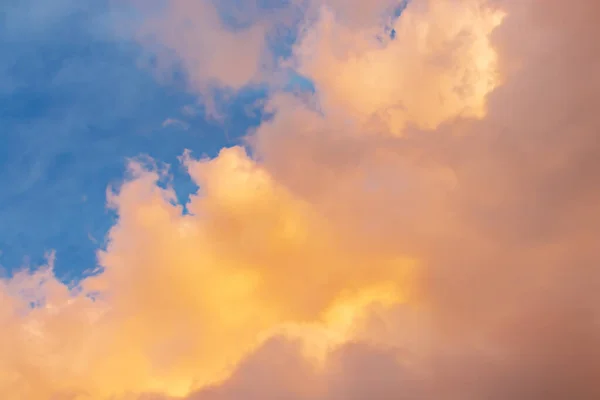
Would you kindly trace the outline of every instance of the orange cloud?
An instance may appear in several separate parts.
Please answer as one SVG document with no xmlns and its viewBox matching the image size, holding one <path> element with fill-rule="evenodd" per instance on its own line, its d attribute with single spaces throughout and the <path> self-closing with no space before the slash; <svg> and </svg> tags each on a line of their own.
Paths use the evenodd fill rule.
<svg viewBox="0 0 600 400">
<path fill-rule="evenodd" d="M 482 117 L 485 112 L 485 98 L 499 82 L 496 53 L 490 42 L 490 35 L 503 19 L 503 12 L 489 7 L 479 0 L 454 2 L 440 1 L 413 1 L 394 24 L 395 40 L 377 40 L 373 28 L 380 29 L 377 25 L 358 30 L 339 21 L 337 14 L 323 7 L 319 21 L 296 48 L 297 61 L 302 72 L 314 80 L 327 109 L 341 108 L 343 115 L 355 117 L 359 124 L 378 118 L 395 134 L 401 134 L 408 123 L 421 128 L 435 128 L 441 123 L 455 117 Z"/>
<path fill-rule="evenodd" d="M 44 371 L 49 386 L 40 386 L 32 372 L 23 374 L 23 382 L 31 381 L 35 387 L 27 395 L 41 397 L 55 393 L 74 393 L 86 399 L 120 398 L 128 393 L 158 392 L 177 397 L 225 379 L 245 356 L 272 335 L 283 334 L 305 340 L 306 354 L 318 361 L 332 347 L 352 337 L 352 324 L 361 309 L 372 303 L 390 304 L 401 301 L 412 261 L 350 248 L 337 238 L 336 228 L 314 212 L 310 205 L 296 199 L 239 148 L 224 149 L 215 160 L 196 161 L 185 155 L 184 162 L 202 190 L 188 205 L 191 215 L 182 215 L 180 206 L 173 205 L 174 193 L 156 187 L 159 174 L 132 164 L 131 171 L 135 178 L 109 197 L 110 203 L 119 211 L 119 223 L 110 231 L 108 248 L 98 256 L 105 272 L 82 282 L 84 293 L 102 293 L 95 302 L 80 295 L 55 297 L 53 292 L 48 294 L 46 304 L 57 302 L 58 315 L 46 306 L 32 311 L 26 317 L 34 326 L 44 362 L 55 357 L 55 372 Z M 21 335 L 11 335 L 12 345 L 23 347 L 28 338 Z M 24 348 L 14 358 L 24 358 L 31 350 Z M 49 275 L 55 287 L 63 287 Z M 34 363 L 31 371 L 44 366 Z M 27 280 L 38 281 L 35 275 Z"/>
<path fill-rule="evenodd" d="M 398 399 L 599 399 L 600 278 L 597 242 L 600 214 L 598 116 L 594 107 L 600 83 L 596 73 L 600 58 L 596 45 L 598 2 L 580 0 L 566 6 L 557 0 L 505 0 L 501 9 L 470 0 L 453 2 L 413 1 L 397 23 L 398 40 L 378 50 L 358 34 L 376 25 L 371 17 L 355 22 L 331 5 L 334 12 L 309 28 L 295 55 L 320 88 L 311 101 L 277 94 L 270 101 L 276 117 L 260 126 L 249 139 L 254 159 L 241 147 L 223 149 L 215 159 L 195 160 L 186 152 L 181 160 L 200 189 L 183 212 L 172 190 L 157 186 L 161 171 L 131 163 L 131 178 L 108 199 L 120 216 L 98 258 L 105 272 L 83 281 L 79 290 L 69 290 L 53 278 L 51 267 L 0 283 L 0 391 L 9 399 L 145 400 L 170 399 L 206 400 L 263 399 L 328 400 Z M 395 119 L 371 125 L 367 118 L 397 101 L 407 104 Z M 334 39 L 361 56 L 352 58 L 328 54 Z M 470 95 L 455 95 L 452 89 L 461 82 L 471 89 Z M 386 77 L 385 84 L 370 78 L 372 73 Z M 497 73 L 502 79 L 488 86 L 489 78 Z"/>
</svg>

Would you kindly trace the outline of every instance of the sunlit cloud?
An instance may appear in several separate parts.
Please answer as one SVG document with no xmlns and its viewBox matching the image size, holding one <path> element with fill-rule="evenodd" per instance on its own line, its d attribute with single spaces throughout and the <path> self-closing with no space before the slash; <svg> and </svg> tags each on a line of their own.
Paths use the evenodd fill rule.
<svg viewBox="0 0 600 400">
<path fill-rule="evenodd" d="M 455 2 L 419 1 L 412 3 L 393 24 L 395 37 L 382 43 L 375 34 L 379 25 L 356 29 L 343 23 L 335 12 L 322 8 L 319 21 L 297 46 L 296 51 L 300 70 L 312 78 L 322 93 L 326 106 L 333 109 L 340 108 L 345 118 L 356 117 L 359 124 L 379 119 L 393 133 L 400 134 L 407 124 L 429 129 L 437 127 L 441 123 L 455 117 L 482 117 L 485 112 L 485 97 L 499 82 L 495 51 L 490 42 L 491 32 L 501 23 L 503 11 L 486 8 L 481 0 Z"/>
<path fill-rule="evenodd" d="M 214 158 L 197 158 L 182 149 L 181 163 L 198 188 L 184 207 L 164 180 L 169 173 L 156 165 L 131 160 L 124 184 L 108 191 L 108 204 L 119 216 L 97 258 L 104 271 L 69 289 L 53 277 L 51 256 L 47 267 L 31 273 L 24 272 L 0 283 L 0 391 L 10 399 L 145 400 L 185 399 L 189 400 L 278 399 L 317 400 L 412 399 L 595 399 L 600 397 L 600 276 L 597 246 L 600 218 L 598 116 L 593 107 L 600 84 L 595 72 L 600 62 L 596 39 L 599 4 L 582 0 L 566 6 L 557 0 L 483 1 L 412 0 L 394 24 L 395 38 L 383 43 L 374 39 L 396 4 L 380 0 L 356 13 L 352 2 L 314 2 L 289 63 L 314 84 L 314 93 L 270 93 L 267 109 L 273 114 L 248 136 L 245 146 L 226 147 Z M 237 31 L 220 23 L 212 3 L 172 2 L 159 23 L 163 40 L 181 54 L 198 90 L 206 81 L 239 88 L 259 76 L 263 22 Z"/>
</svg>

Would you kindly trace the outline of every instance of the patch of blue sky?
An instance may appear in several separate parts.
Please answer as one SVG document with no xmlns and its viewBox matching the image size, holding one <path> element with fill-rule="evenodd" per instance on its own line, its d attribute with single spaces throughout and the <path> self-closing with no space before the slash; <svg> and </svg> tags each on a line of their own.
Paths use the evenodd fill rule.
<svg viewBox="0 0 600 400">
<path fill-rule="evenodd" d="M 389 21 L 384 28 L 384 37 L 378 36 L 379 40 L 384 43 L 390 40 L 396 40 L 396 31 L 394 27 L 395 22 L 400 18 L 402 14 L 409 4 L 411 0 L 400 0 L 398 4 L 392 11 Z"/>
<path fill-rule="evenodd" d="M 393 15 L 394 18 L 399 18 L 402 14 L 409 4 L 411 0 L 401 0 L 397 6 L 395 7 Z"/>
<path fill-rule="evenodd" d="M 290 69 L 287 73 L 286 83 L 283 89 L 290 92 L 305 92 L 314 93 L 316 89 L 314 82 L 309 78 L 295 71 Z"/>
<path fill-rule="evenodd" d="M 402 14 L 409 4 L 411 0 L 402 0 L 394 10 L 393 16 L 392 17 L 392 21 L 391 26 L 398 19 L 399 19 Z M 392 40 L 396 39 L 396 33 L 395 29 L 390 27 L 390 28 L 388 32 L 389 36 Z"/>
<path fill-rule="evenodd" d="M 196 104 L 197 97 L 181 89 L 185 84 L 185 73 L 173 74 L 175 80 L 166 85 L 158 82 L 150 69 L 140 68 L 140 59 L 148 54 L 121 34 L 115 35 L 106 3 L 98 0 L 58 0 L 51 2 L 40 0 L 18 0 L 9 4 L 1 18 L 6 22 L 0 29 L 0 176 L 0 264 L 10 272 L 24 264 L 41 265 L 48 250 L 56 250 L 56 271 L 58 276 L 68 281 L 77 279 L 96 266 L 95 251 L 103 245 L 106 234 L 116 218 L 105 206 L 107 185 L 119 185 L 123 178 L 126 160 L 144 154 L 171 165 L 172 182 L 182 203 L 196 188 L 179 165 L 178 158 L 187 147 L 196 155 L 214 156 L 224 146 L 236 144 L 249 127 L 256 126 L 261 120 L 261 107 L 248 108 L 248 104 L 258 104 L 265 91 L 248 90 L 225 103 L 228 118 L 219 125 L 206 120 Z M 169 119 L 182 124 L 168 124 Z"/>
</svg>

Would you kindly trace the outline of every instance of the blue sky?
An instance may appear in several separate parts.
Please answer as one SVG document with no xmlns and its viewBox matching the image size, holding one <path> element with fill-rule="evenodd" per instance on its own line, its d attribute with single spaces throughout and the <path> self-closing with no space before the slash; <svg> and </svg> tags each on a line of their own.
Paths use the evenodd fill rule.
<svg viewBox="0 0 600 400">
<path fill-rule="evenodd" d="M 215 156 L 221 147 L 237 144 L 248 129 L 257 126 L 264 116 L 259 102 L 267 96 L 263 88 L 247 88 L 219 103 L 224 120 L 206 119 L 196 94 L 190 91 L 185 71 L 175 68 L 156 70 L 154 53 L 133 39 L 138 15 L 121 3 L 119 8 L 108 0 L 10 0 L 0 15 L 0 186 L 0 269 L 9 274 L 22 267 L 35 267 L 44 263 L 48 250 L 56 251 L 56 274 L 65 281 L 77 280 L 86 271 L 96 268 L 95 251 L 103 246 L 106 233 L 116 218 L 105 205 L 107 187 L 122 182 L 128 158 L 146 155 L 169 165 L 175 189 L 183 202 L 195 188 L 176 159 L 188 148 L 197 156 Z M 289 56 L 296 37 L 298 24 L 288 31 L 281 31 L 269 44 L 275 57 Z M 316 90 L 308 79 L 290 71 L 287 90 Z M 234 27 L 248 22 L 234 20 L 224 11 L 244 5 L 234 0 L 221 3 L 223 22 Z M 286 1 L 263 0 L 257 3 L 260 9 L 281 7 Z"/>
<path fill-rule="evenodd" d="M 144 154 L 170 164 L 175 186 L 182 199 L 194 189 L 177 163 L 177 158 L 187 148 L 197 155 L 215 155 L 221 147 L 237 143 L 246 130 L 260 121 L 260 111 L 248 113 L 248 107 L 263 95 L 259 90 L 246 90 L 225 104 L 227 120 L 219 122 L 205 120 L 194 94 L 186 91 L 185 74 L 174 70 L 170 80 L 157 80 L 152 67 L 152 55 L 128 37 L 127 32 L 115 30 L 116 18 L 124 18 L 126 14 L 108 13 L 106 2 L 97 0 L 71 1 L 18 0 L 11 2 L 0 16 L 0 116 L 0 264 L 8 272 L 25 265 L 35 266 L 44 262 L 44 254 L 53 248 L 56 252 L 56 274 L 66 280 L 74 279 L 95 266 L 95 253 L 115 218 L 105 206 L 106 188 L 122 180 L 126 159 Z"/>
</svg>

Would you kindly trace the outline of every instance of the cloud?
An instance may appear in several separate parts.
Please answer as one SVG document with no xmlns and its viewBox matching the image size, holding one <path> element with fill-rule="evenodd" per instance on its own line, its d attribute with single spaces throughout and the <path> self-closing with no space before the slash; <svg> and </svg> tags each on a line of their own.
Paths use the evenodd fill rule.
<svg viewBox="0 0 600 400">
<path fill-rule="evenodd" d="M 470 10 L 464 20 L 445 20 L 447 1 L 411 2 L 402 17 L 450 42 L 467 37 L 442 67 L 430 68 L 430 54 L 405 43 L 412 64 L 424 66 L 422 76 L 404 68 L 395 57 L 377 58 L 376 69 L 386 70 L 389 87 L 402 88 L 388 97 L 413 100 L 410 91 L 433 82 L 451 82 L 493 48 L 498 83 L 473 97 L 455 97 L 449 109 L 437 101 L 417 98 L 399 116 L 401 124 L 369 124 L 363 118 L 389 105 L 377 87 L 339 96 L 335 78 L 317 69 L 307 74 L 317 82 L 316 101 L 279 94 L 270 100 L 274 117 L 261 125 L 249 139 L 252 158 L 243 147 L 224 148 L 216 158 L 196 160 L 187 152 L 181 160 L 199 189 L 183 214 L 172 190 L 157 185 L 164 171 L 131 162 L 129 180 L 107 197 L 120 216 L 98 258 L 105 272 L 82 282 L 77 292 L 53 282 L 50 270 L 4 282 L 0 312 L 9 333 L 0 335 L 4 358 L 0 361 L 1 391 L 16 398 L 145 399 L 231 400 L 240 398 L 317 400 L 366 399 L 597 399 L 600 393 L 598 382 L 600 338 L 600 277 L 596 241 L 600 219 L 598 179 L 600 149 L 596 136 L 600 123 L 593 102 L 600 85 L 595 73 L 600 59 L 595 43 L 599 5 L 581 0 L 565 8 L 562 2 L 529 0 L 486 4 L 470 1 L 455 3 L 458 11 Z M 33 286 L 43 295 L 44 305 L 23 313 L 31 298 L 20 289 Z M 345 28 L 336 28 L 347 45 L 352 51 L 366 48 Z M 347 82 L 359 83 L 365 73 L 349 69 Z M 505 17 L 493 31 L 489 17 L 501 12 Z M 306 36 L 319 45 L 319 23 Z M 482 101 L 486 104 L 475 112 L 462 112 Z M 324 100 L 331 102 L 321 110 L 314 105 Z"/>
<path fill-rule="evenodd" d="M 282 74 L 279 64 L 280 53 L 275 55 L 274 48 L 286 41 L 279 36 L 292 35 L 293 27 L 301 17 L 301 6 L 295 1 L 259 1 L 253 0 L 244 2 L 203 0 L 197 1 L 169 1 L 147 2 L 136 0 L 128 0 L 128 4 L 135 10 L 139 22 L 133 25 L 133 37 L 150 56 L 146 66 L 152 69 L 159 81 L 170 84 L 174 81 L 185 80 L 189 91 L 196 95 L 206 117 L 221 123 L 227 118 L 227 106 L 236 95 L 247 89 L 265 90 L 265 87 L 281 87 Z"/>
<path fill-rule="evenodd" d="M 214 2 L 205 0 L 200 1 L 172 1 L 156 5 L 151 3 L 133 2 L 144 18 L 137 32 L 137 36 L 140 41 L 150 47 L 158 46 L 160 63 L 168 67 L 179 62 L 188 74 L 192 87 L 199 93 L 209 94 L 211 89 L 221 87 L 237 90 L 248 84 L 255 83 L 259 80 L 262 70 L 261 62 L 266 52 L 266 40 L 267 26 L 261 21 L 237 29 L 227 26 Z"/>
<path fill-rule="evenodd" d="M 325 105 L 328 109 L 341 108 L 344 116 L 353 115 L 359 124 L 375 119 L 380 120 L 398 135 L 408 123 L 421 128 L 434 128 L 451 117 L 464 116 L 482 116 L 485 111 L 485 97 L 497 84 L 499 79 L 496 64 L 496 55 L 489 38 L 490 33 L 502 20 L 503 12 L 483 6 L 479 0 L 457 2 L 419 1 L 412 3 L 393 24 L 395 39 L 381 42 L 377 34 L 381 24 L 374 24 L 358 29 L 346 24 L 334 10 L 323 8 L 318 22 L 296 47 L 296 56 L 300 71 L 311 78 L 322 92 Z"/>
<path fill-rule="evenodd" d="M 163 121 L 162 126 L 164 128 L 171 126 L 183 130 L 188 130 L 190 126 L 189 127 L 189 123 L 186 122 L 178 119 L 172 118 L 167 118 L 167 119 Z"/>
</svg>

